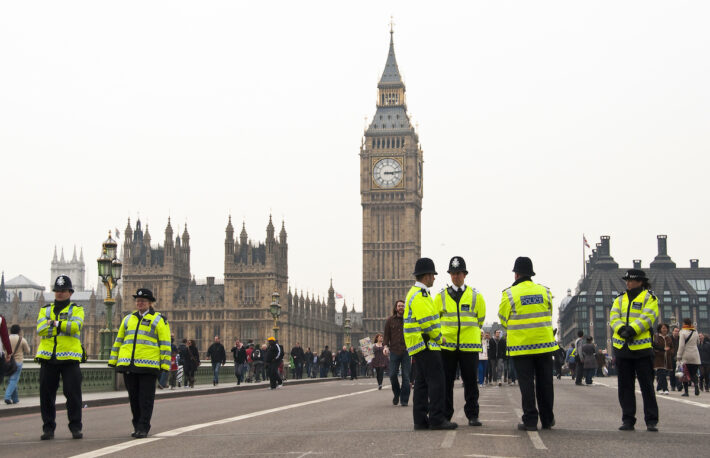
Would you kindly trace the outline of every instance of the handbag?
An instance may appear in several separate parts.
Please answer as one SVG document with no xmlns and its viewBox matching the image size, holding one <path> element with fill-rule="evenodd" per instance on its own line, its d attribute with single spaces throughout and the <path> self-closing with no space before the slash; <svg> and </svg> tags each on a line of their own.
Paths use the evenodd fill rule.
<svg viewBox="0 0 710 458">
<path fill-rule="evenodd" d="M 11 356 L 10 361 L 3 361 L 4 371 L 5 376 L 12 376 L 17 370 L 17 365 L 14 356 Z M 21 343 L 22 337 L 18 336 L 19 338 L 17 343 L 14 349 L 12 354 L 14 354 Z"/>
</svg>

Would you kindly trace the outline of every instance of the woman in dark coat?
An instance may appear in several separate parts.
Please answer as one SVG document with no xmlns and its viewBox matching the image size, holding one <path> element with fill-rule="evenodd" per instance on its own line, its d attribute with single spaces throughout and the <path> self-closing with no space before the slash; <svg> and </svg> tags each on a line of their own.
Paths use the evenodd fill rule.
<svg viewBox="0 0 710 458">
<path fill-rule="evenodd" d="M 668 380 L 667 376 L 674 377 L 673 357 L 674 349 L 673 339 L 669 333 L 668 325 L 662 323 L 657 326 L 658 333 L 654 338 L 653 344 L 654 354 L 654 358 L 653 365 L 657 375 L 657 386 L 656 391 L 669 396 Z"/>
<path fill-rule="evenodd" d="M 580 358 L 582 362 L 586 385 L 591 385 L 593 382 L 593 376 L 595 375 L 597 368 L 596 354 L 597 350 L 596 346 L 593 342 L 592 336 L 587 336 L 585 345 L 582 345 L 582 354 Z"/>
<path fill-rule="evenodd" d="M 184 357 L 182 357 L 184 374 L 186 380 L 185 387 L 194 388 L 195 378 L 195 372 L 200 364 L 199 352 L 193 340 L 188 340 L 187 343 L 186 353 Z"/>
<path fill-rule="evenodd" d="M 358 378 L 358 372 L 359 358 L 355 349 L 352 345 L 350 348 L 350 359 L 349 363 L 350 373 L 350 379 L 353 380 Z"/>
<path fill-rule="evenodd" d="M 384 352 L 383 335 L 378 333 L 375 337 L 375 341 L 373 347 L 374 357 L 372 361 L 372 366 L 376 372 L 376 376 L 378 385 L 378 390 L 382 388 L 383 377 L 385 368 L 388 364 L 388 356 Z"/>
</svg>

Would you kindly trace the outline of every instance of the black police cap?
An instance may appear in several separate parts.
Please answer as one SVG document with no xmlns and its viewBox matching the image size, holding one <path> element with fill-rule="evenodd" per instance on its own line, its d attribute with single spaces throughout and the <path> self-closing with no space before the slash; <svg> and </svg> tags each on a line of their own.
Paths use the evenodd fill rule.
<svg viewBox="0 0 710 458">
<path fill-rule="evenodd" d="M 533 264 L 531 259 L 527 257 L 518 257 L 515 261 L 513 272 L 517 273 L 523 276 L 533 276 L 536 274 L 533 270 Z"/>
<path fill-rule="evenodd" d="M 629 269 L 626 273 L 622 279 L 625 280 L 640 280 L 638 281 L 648 280 L 644 271 L 640 269 Z"/>
<path fill-rule="evenodd" d="M 468 272 L 466 269 L 466 265 L 465 261 L 462 257 L 456 256 L 450 259 L 449 266 L 447 273 L 464 272 L 466 275 Z"/>
<path fill-rule="evenodd" d="M 71 280 L 68 276 L 64 275 L 59 275 L 55 280 L 53 288 L 54 292 L 67 290 L 73 293 L 74 291 Z"/>
<path fill-rule="evenodd" d="M 143 298 L 148 300 L 151 302 L 155 302 L 156 300 L 151 290 L 144 288 L 139 288 L 136 293 L 136 294 L 132 296 L 137 299 L 138 298 Z"/>
<path fill-rule="evenodd" d="M 437 274 L 433 260 L 429 258 L 419 258 L 416 262 L 414 271 L 413 275 L 417 276 L 429 273 Z"/>
</svg>

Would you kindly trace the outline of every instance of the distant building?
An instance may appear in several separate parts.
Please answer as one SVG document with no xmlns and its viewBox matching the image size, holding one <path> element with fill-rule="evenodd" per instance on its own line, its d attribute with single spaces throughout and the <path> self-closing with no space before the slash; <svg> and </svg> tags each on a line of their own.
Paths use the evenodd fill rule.
<svg viewBox="0 0 710 458">
<path fill-rule="evenodd" d="M 16 295 L 20 301 L 33 301 L 38 299 L 43 294 L 45 287 L 41 286 L 23 275 L 19 275 L 4 283 L 4 288 L 6 292 L 6 298 L 11 302 Z"/>
<path fill-rule="evenodd" d="M 611 340 L 612 334 L 609 324 L 609 315 L 612 303 L 617 296 L 626 289 L 625 282 L 621 279 L 629 268 L 620 268 L 610 253 L 610 236 L 602 236 L 586 263 L 587 273 L 578 284 L 574 295 L 569 294 L 562 302 L 559 309 L 559 324 L 562 343 L 568 345 L 576 336 L 577 330 L 582 329 L 586 335 L 592 335 L 598 345 L 611 351 Z M 666 235 L 657 235 L 658 253 L 648 268 L 644 267 L 640 259 L 634 259 L 632 267 L 644 269 L 650 281 L 652 290 L 658 298 L 660 321 L 665 323 L 676 324 L 689 317 L 699 330 L 710 330 L 708 295 L 710 288 L 710 268 L 700 268 L 698 259 L 690 259 L 689 267 L 681 268 L 677 267 L 668 254 Z"/>
<path fill-rule="evenodd" d="M 49 285 L 53 285 L 56 278 L 61 275 L 65 275 L 71 278 L 74 291 L 85 291 L 85 280 L 86 272 L 83 254 L 83 248 L 81 249 L 79 258 L 77 258 L 76 247 L 74 247 L 72 259 L 69 261 L 65 261 L 64 250 L 62 247 L 60 259 L 58 258 L 56 246 L 55 246 L 53 258 L 51 264 L 51 273 Z"/>
</svg>

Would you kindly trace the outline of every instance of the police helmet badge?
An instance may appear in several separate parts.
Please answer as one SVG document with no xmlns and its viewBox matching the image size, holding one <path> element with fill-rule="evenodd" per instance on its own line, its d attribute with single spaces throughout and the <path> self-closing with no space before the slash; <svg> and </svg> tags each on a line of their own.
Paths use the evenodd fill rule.
<svg viewBox="0 0 710 458">
<path fill-rule="evenodd" d="M 460 264 L 459 259 L 455 257 L 452 261 L 451 266 L 454 268 L 458 268 Z"/>
</svg>

